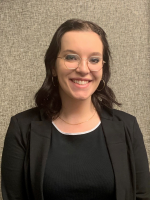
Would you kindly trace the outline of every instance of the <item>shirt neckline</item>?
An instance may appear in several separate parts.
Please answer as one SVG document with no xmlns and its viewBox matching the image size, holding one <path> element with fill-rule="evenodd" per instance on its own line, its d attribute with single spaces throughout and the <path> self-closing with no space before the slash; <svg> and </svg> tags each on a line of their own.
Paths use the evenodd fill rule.
<svg viewBox="0 0 150 200">
<path fill-rule="evenodd" d="M 65 135 L 82 135 L 93 131 L 101 124 L 101 120 L 93 129 L 83 132 L 71 133 L 66 133 L 61 131 L 54 123 L 53 121 L 52 123 L 59 132 Z"/>
</svg>

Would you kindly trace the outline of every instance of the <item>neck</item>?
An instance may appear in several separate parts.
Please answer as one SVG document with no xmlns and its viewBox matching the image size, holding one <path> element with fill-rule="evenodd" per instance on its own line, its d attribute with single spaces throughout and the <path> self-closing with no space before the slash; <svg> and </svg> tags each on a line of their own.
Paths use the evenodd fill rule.
<svg viewBox="0 0 150 200">
<path fill-rule="evenodd" d="M 93 102 L 92 104 L 91 97 L 85 100 L 81 100 L 73 99 L 69 98 L 64 100 L 63 98 L 62 101 L 62 108 L 60 112 L 60 117 L 68 122 L 73 124 L 88 120 L 94 113 L 95 112 Z"/>
</svg>

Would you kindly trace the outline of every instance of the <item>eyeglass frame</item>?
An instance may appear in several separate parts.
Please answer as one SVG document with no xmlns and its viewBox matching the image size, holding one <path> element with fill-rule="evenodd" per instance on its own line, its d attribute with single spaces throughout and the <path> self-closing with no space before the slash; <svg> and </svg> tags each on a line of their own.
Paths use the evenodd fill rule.
<svg viewBox="0 0 150 200">
<path fill-rule="evenodd" d="M 65 65 L 67 69 L 72 70 L 77 69 L 78 68 L 81 61 L 82 60 L 89 60 L 87 59 L 89 58 L 84 59 L 82 58 L 77 54 L 68 54 L 62 57 L 58 57 L 56 58 L 60 58 L 64 60 L 64 65 Z M 78 63 L 78 67 L 77 67 L 73 69 L 69 69 L 65 64 L 65 57 L 68 55 L 77 55 L 80 59 L 80 61 Z M 101 70 L 103 67 L 103 65 L 101 69 L 97 70 L 91 70 L 88 65 L 87 63 L 87 65 L 90 71 L 96 71 L 96 72 Z M 107 62 L 103 61 L 102 60 L 103 64 Z M 94 57 L 98 57 L 100 56 L 96 56 Z M 88 61 L 88 62 L 89 62 L 90 61 Z"/>
</svg>

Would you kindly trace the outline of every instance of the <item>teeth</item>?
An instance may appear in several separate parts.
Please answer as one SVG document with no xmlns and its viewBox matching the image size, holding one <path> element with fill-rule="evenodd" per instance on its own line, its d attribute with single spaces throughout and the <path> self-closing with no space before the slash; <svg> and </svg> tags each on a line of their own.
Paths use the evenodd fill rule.
<svg viewBox="0 0 150 200">
<path fill-rule="evenodd" d="M 86 84 L 90 81 L 84 81 L 72 80 L 72 81 L 81 85 Z"/>
</svg>

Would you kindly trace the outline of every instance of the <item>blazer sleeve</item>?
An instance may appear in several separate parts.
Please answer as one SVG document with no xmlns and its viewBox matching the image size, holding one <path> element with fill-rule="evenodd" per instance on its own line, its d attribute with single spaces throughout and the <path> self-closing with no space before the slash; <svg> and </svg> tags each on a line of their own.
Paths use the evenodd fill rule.
<svg viewBox="0 0 150 200">
<path fill-rule="evenodd" d="M 134 136 L 133 144 L 133 148 L 135 160 L 136 178 L 136 200 L 150 200 L 150 174 L 149 170 L 148 161 L 147 155 L 144 143 L 143 136 L 141 132 L 138 124 L 136 119 L 135 117 L 134 126 L 134 133 L 133 138 Z"/>
<path fill-rule="evenodd" d="M 25 185 L 24 176 L 24 168 L 25 148 L 23 144 L 22 136 L 21 135 L 21 131 L 18 124 L 17 119 L 14 115 L 13 117 L 11 117 L 10 123 L 5 137 L 4 146 L 2 155 L 1 170 L 1 178 L 2 176 L 1 184 L 2 194 L 3 200 L 16 200 L 14 199 L 21 200 L 27 200 Z"/>
</svg>

